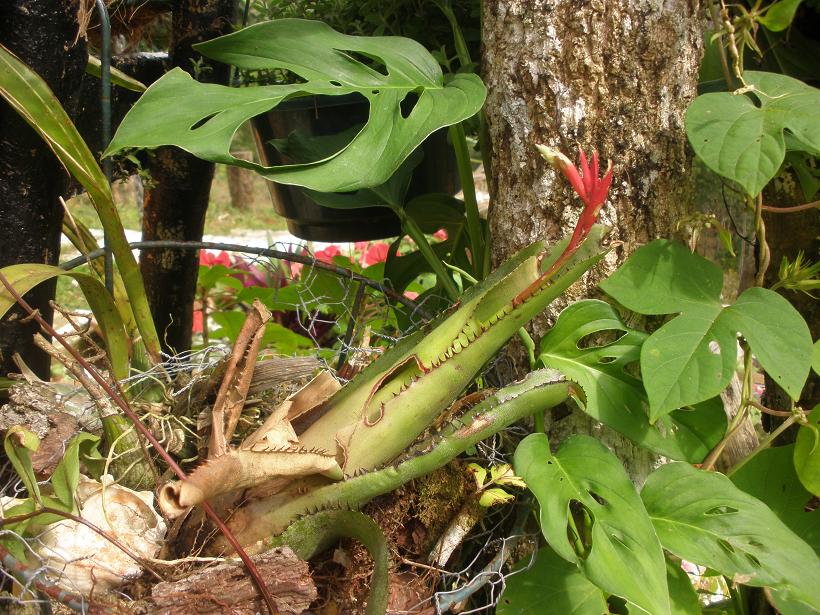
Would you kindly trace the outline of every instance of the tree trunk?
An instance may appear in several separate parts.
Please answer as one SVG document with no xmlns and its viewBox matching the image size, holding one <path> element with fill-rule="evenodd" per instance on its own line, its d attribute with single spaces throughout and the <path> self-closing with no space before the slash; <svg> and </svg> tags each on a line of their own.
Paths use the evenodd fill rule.
<svg viewBox="0 0 820 615">
<path fill-rule="evenodd" d="M 537 239 L 555 240 L 572 231 L 582 206 L 562 176 L 547 166 L 534 148 L 539 142 L 557 148 L 576 159 L 578 142 L 587 152 L 596 147 L 603 159 L 612 158 L 615 179 L 600 221 L 614 228 L 611 238 L 625 242 L 613 250 L 602 267 L 568 292 L 566 300 L 533 323 L 537 339 L 568 301 L 592 295 L 594 285 L 639 245 L 659 236 L 673 235 L 675 222 L 692 209 L 690 163 L 683 122 L 685 108 L 695 95 L 702 44 L 698 0 L 589 0 L 484 0 L 484 76 L 489 92 L 486 107 L 494 180 L 491 184 L 490 220 L 495 264 Z M 560 439 L 572 432 L 594 432 L 631 465 L 631 474 L 639 479 L 651 469 L 651 456 L 603 427 L 596 426 L 583 415 L 552 422 L 551 436 Z"/>
<path fill-rule="evenodd" d="M 214 170 L 214 165 L 175 148 L 160 148 L 149 166 L 154 186 L 145 196 L 142 231 L 144 240 L 201 240 Z M 175 354 L 191 347 L 193 305 L 198 269 L 198 253 L 194 251 L 162 250 L 146 251 L 141 254 L 140 263 L 153 316 L 165 350 Z M 197 78 L 202 81 L 227 83 L 228 67 L 224 65 L 211 65 L 192 49 L 193 44 L 230 32 L 233 0 L 183 0 L 174 6 L 171 55 L 172 64 L 193 73 L 197 63 Z"/>
<path fill-rule="evenodd" d="M 4 102 L 0 101 L 0 220 L 0 267 L 25 262 L 56 264 L 59 256 L 61 227 L 63 214 L 58 198 L 65 193 L 68 178 L 58 161 L 40 137 Z M 76 18 L 78 2 L 65 0 L 6 0 L 0 4 L 0 42 L 17 55 L 46 81 L 71 116 L 87 60 L 86 46 L 83 40 L 76 41 L 78 26 Z M 43 379 L 49 379 L 49 357 L 33 345 L 32 336 L 39 329 L 35 322 L 20 324 L 21 310 L 12 310 L 12 317 L 0 322 L 0 375 L 19 371 L 11 360 L 15 351 Z M 55 296 L 56 280 L 42 284 L 26 295 L 27 300 L 50 322 L 53 317 L 48 302 Z"/>
<path fill-rule="evenodd" d="M 238 210 L 247 211 L 253 202 L 253 172 L 244 168 L 232 166 L 226 167 L 231 206 Z M 253 152 L 244 150 L 242 151 L 236 151 L 232 153 L 236 158 L 249 161 L 253 159 Z"/>
</svg>

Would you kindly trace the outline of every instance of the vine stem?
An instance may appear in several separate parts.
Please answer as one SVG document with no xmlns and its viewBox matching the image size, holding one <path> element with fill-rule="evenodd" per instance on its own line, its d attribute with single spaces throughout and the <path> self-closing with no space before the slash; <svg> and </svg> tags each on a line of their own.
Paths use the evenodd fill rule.
<svg viewBox="0 0 820 615">
<path fill-rule="evenodd" d="M 727 476 L 731 477 L 735 472 L 741 468 L 751 459 L 763 450 L 771 446 L 772 442 L 781 434 L 795 423 L 798 422 L 797 415 L 792 414 L 780 425 L 773 431 L 762 441 L 758 445 L 752 452 L 733 467 L 727 472 Z"/>
<path fill-rule="evenodd" d="M 788 213 L 794 213 L 817 208 L 820 208 L 820 200 L 795 206 L 781 207 L 762 205 L 762 210 L 772 213 L 779 213 L 783 214 Z"/>
<path fill-rule="evenodd" d="M 47 334 L 58 341 L 100 386 L 111 399 L 131 421 L 135 427 L 151 444 L 158 453 L 181 480 L 185 480 L 188 476 L 140 420 L 126 401 L 79 352 L 40 315 L 38 310 L 33 309 L 11 284 L 0 269 L 0 282 L 15 300 L 39 325 Z M 265 583 L 256 567 L 230 530 L 207 502 L 203 502 L 202 506 L 207 515 L 225 537 L 238 554 L 260 592 L 270 614 L 277 615 L 279 612 Z"/>
<path fill-rule="evenodd" d="M 410 236 L 418 246 L 420 251 L 425 259 L 431 267 L 452 301 L 457 301 L 459 296 L 459 292 L 452 278 L 447 271 L 443 262 L 434 252 L 423 232 L 414 220 L 404 212 L 402 208 L 397 208 L 393 209 L 401 220 L 402 227 L 406 234 Z"/>
</svg>

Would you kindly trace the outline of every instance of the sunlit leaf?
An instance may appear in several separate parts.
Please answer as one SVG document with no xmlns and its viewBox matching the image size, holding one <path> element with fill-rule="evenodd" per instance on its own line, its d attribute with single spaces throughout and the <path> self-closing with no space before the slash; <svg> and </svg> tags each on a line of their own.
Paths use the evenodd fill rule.
<svg viewBox="0 0 820 615">
<path fill-rule="evenodd" d="M 715 569 L 736 583 L 774 588 L 781 591 L 786 598 L 803 602 L 815 608 L 820 608 L 820 560 L 811 547 L 793 532 L 762 502 L 734 486 L 730 480 L 721 474 L 699 470 L 685 463 L 673 462 L 661 467 L 650 475 L 642 491 L 641 496 L 664 548 L 685 560 Z"/>
<path fill-rule="evenodd" d="M 670 614 L 670 608 L 663 552 L 648 515 L 635 488 L 617 457 L 594 438 L 576 435 L 566 440 L 555 455 L 551 453 L 547 436 L 541 432 L 526 437 L 515 450 L 514 463 L 515 472 L 524 479 L 540 504 L 540 522 L 542 531 L 550 546 L 563 558 L 578 565 L 589 580 L 603 590 L 621 597 L 654 615 Z M 592 527 L 582 527 L 581 517 L 586 518 Z M 585 549 L 585 553 L 578 553 L 581 543 Z"/>
<path fill-rule="evenodd" d="M 717 395 L 728 385 L 737 365 L 737 331 L 745 337 L 763 368 L 792 398 L 798 399 L 809 370 L 811 353 L 811 338 L 808 327 L 802 317 L 786 299 L 774 292 L 763 288 L 751 288 L 742 293 L 734 304 L 724 308 L 721 302 L 723 273 L 720 268 L 677 243 L 659 239 L 639 249 L 611 276 L 599 286 L 625 307 L 642 314 L 655 315 L 677 313 L 681 314 L 661 327 L 644 342 L 641 352 L 641 373 L 650 403 L 650 421 L 678 408 L 694 404 Z"/>
</svg>

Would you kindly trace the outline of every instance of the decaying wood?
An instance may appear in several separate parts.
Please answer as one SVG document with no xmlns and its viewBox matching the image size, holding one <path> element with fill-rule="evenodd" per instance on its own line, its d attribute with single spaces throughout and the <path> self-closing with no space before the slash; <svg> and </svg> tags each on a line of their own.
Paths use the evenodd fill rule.
<svg viewBox="0 0 820 615">
<path fill-rule="evenodd" d="M 238 563 L 226 563 L 189 576 L 181 581 L 160 583 L 153 587 L 151 597 L 135 605 L 133 612 L 148 615 L 188 615 L 211 614 L 253 615 L 265 611 L 265 607 L 245 569 Z M 251 558 L 266 582 L 281 615 L 297 615 L 303 613 L 318 595 L 306 563 L 298 558 L 287 546 L 272 550 Z"/>
<path fill-rule="evenodd" d="M 212 424 L 208 455 L 211 459 L 225 454 L 244 405 L 253 375 L 255 364 L 266 325 L 272 315 L 259 300 L 255 300 L 235 343 L 224 378 L 212 410 Z"/>
</svg>

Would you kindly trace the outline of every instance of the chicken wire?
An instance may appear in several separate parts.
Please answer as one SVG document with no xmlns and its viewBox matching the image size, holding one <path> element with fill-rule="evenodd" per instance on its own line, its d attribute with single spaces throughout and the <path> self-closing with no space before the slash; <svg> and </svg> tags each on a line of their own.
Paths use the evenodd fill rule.
<svg viewBox="0 0 820 615">
<path fill-rule="evenodd" d="M 274 319 L 286 317 L 289 328 L 310 341 L 313 347 L 302 351 L 318 353 L 326 368 L 337 369 L 346 362 L 360 368 L 368 363 L 385 349 L 419 328 L 436 309 L 442 297 L 426 293 L 419 302 L 407 300 L 393 291 L 389 279 L 368 280 L 352 271 L 319 260 L 302 246 L 277 243 L 266 249 L 206 242 L 135 242 L 132 246 L 141 249 L 169 248 L 217 250 L 241 254 L 245 265 L 262 273 L 276 285 L 269 299 L 275 304 Z M 468 562 L 454 565 L 456 570 L 437 569 L 441 590 L 408 612 L 419 612 L 432 603 L 438 613 L 446 612 L 457 603 L 472 597 L 472 606 L 461 613 L 485 612 L 494 608 L 510 574 L 507 564 L 511 551 L 524 536 L 520 532 L 510 535 L 514 507 L 501 507 L 484 517 L 483 527 L 470 533 L 462 546 L 462 552 L 471 554 Z M 49 599 L 43 588 L 58 580 L 65 591 L 76 594 L 70 606 L 86 613 L 88 603 L 58 568 L 47 565 L 36 549 L 41 536 L 28 537 L 26 548 L 32 562 L 22 573 L 16 570 L 18 597 L 0 596 L 0 602 L 12 600 L 19 603 L 48 603 Z M 120 382 L 127 389 L 148 380 L 163 381 L 184 374 L 205 374 L 231 353 L 230 345 L 222 339 L 204 347 L 172 356 L 163 355 L 164 362 Z M 509 439 L 518 440 L 527 433 L 527 429 L 513 427 L 477 445 L 474 457 L 484 465 L 508 464 L 512 449 Z M 515 365 L 503 355 L 491 361 L 484 375 L 486 384 L 496 386 L 512 380 Z M 4 496 L 22 495 L 26 492 L 20 480 L 8 480 L 1 491 Z M 195 376 L 173 393 L 176 397 L 189 393 L 197 380 Z M 81 257 L 62 266 L 69 269 L 87 260 Z M 14 578 L 4 565 L 2 575 L 9 580 Z M 15 475 L 4 467 L 2 476 Z M 398 304 L 402 309 L 401 318 L 396 312 Z M 235 273 L 240 279 L 244 267 Z M 405 324 L 400 330 L 396 325 L 399 321 Z"/>
</svg>

